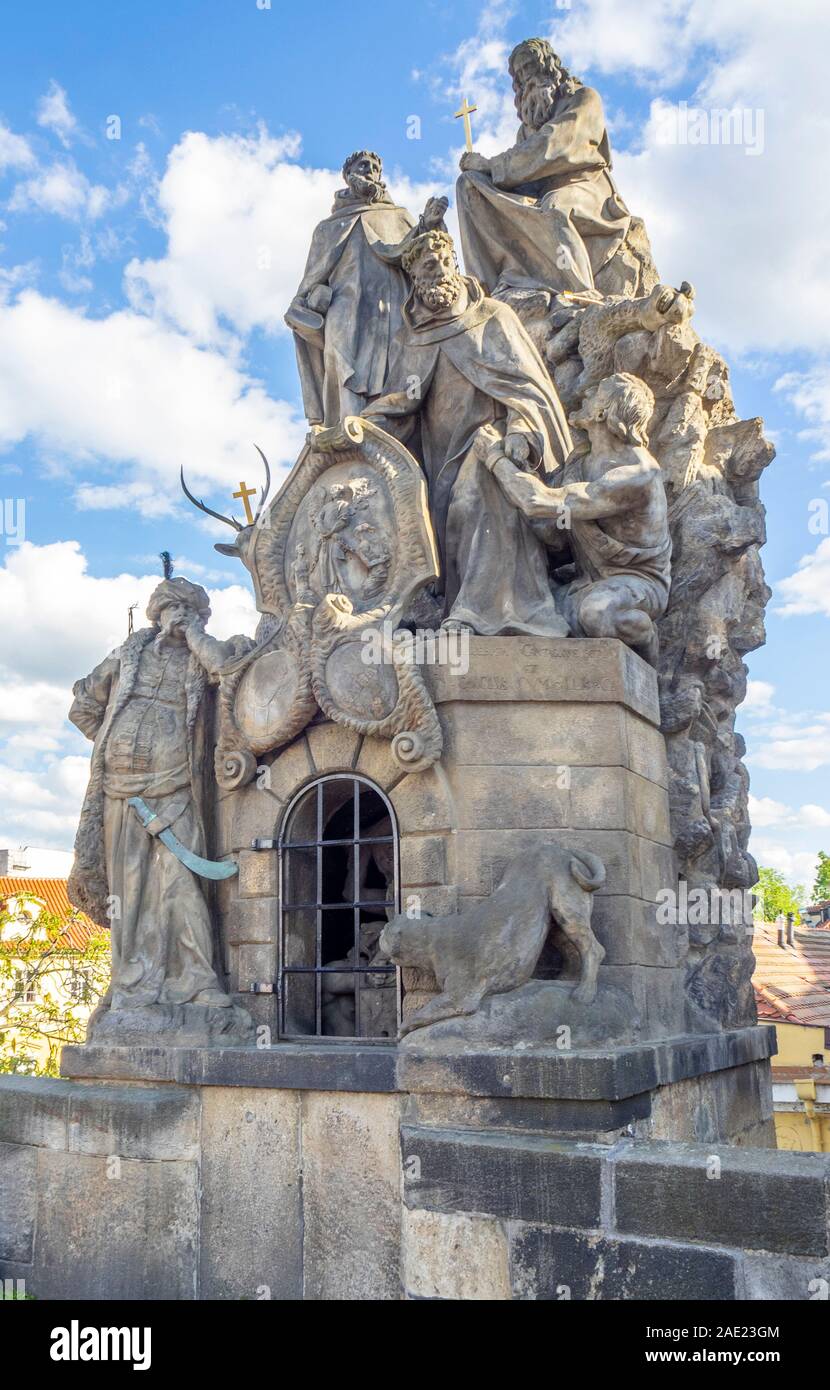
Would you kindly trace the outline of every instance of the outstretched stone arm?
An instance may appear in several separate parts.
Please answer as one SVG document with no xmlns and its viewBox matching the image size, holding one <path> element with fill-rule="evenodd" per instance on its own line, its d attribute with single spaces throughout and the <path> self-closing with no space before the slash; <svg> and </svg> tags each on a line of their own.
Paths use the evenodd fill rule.
<svg viewBox="0 0 830 1390">
<path fill-rule="evenodd" d="M 87 676 L 73 684 L 73 701 L 68 717 L 87 738 L 94 740 L 104 719 L 113 683 L 118 677 L 120 664 L 118 652 L 112 653 Z"/>
<path fill-rule="evenodd" d="M 594 89 L 582 87 L 569 100 L 567 110 L 506 151 L 488 160 L 492 182 L 499 187 L 509 189 L 540 179 L 603 167 L 606 162 L 599 148 L 605 131 L 605 122 L 601 99 Z"/>
<path fill-rule="evenodd" d="M 201 621 L 197 619 L 189 624 L 185 634 L 189 649 L 197 658 L 213 682 L 218 681 L 223 668 L 230 662 L 250 651 L 254 644 L 252 639 L 239 635 L 223 641 L 206 633 Z"/>
<path fill-rule="evenodd" d="M 508 460 L 501 458 L 492 465 L 492 472 L 513 504 L 531 520 L 547 520 L 559 516 L 566 508 L 575 519 L 586 520 L 612 516 L 638 509 L 644 505 L 655 475 L 654 465 L 629 464 L 610 469 L 602 478 L 591 482 L 573 482 L 560 487 L 550 487 L 536 476 L 516 469 Z"/>
</svg>

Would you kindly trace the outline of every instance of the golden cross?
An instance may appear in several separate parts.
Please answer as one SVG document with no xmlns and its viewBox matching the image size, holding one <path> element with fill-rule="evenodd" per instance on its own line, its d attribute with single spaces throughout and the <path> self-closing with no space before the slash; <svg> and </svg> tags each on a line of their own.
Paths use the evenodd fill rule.
<svg viewBox="0 0 830 1390">
<path fill-rule="evenodd" d="M 454 118 L 463 117 L 466 143 L 466 149 L 471 152 L 473 148 L 470 115 L 478 110 L 476 105 L 470 106 L 465 96 L 461 108 L 454 114 Z"/>
<path fill-rule="evenodd" d="M 240 482 L 240 491 L 236 492 L 232 495 L 234 499 L 241 499 L 244 507 L 246 518 L 248 524 L 253 524 L 255 518 L 250 506 L 249 497 L 255 495 L 257 489 L 253 488 L 248 488 L 244 482 Z"/>
</svg>

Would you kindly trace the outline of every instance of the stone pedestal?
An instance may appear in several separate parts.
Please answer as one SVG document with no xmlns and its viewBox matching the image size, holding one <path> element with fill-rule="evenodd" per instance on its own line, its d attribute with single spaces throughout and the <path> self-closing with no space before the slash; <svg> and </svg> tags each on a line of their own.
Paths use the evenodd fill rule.
<svg viewBox="0 0 830 1390">
<path fill-rule="evenodd" d="M 215 906 L 233 989 L 260 1025 L 256 1046 L 88 1046 L 64 1048 L 62 1083 L 0 1079 L 0 1151 L 16 1193 L 6 1235 L 0 1219 L 0 1273 L 29 1279 L 37 1297 L 90 1296 L 353 1299 L 554 1297 L 565 1283 L 579 1297 L 685 1297 L 810 1297 L 802 1292 L 827 1264 L 826 1161 L 775 1155 L 768 1059 L 775 1033 L 759 1026 L 696 1032 L 684 995 L 686 929 L 658 925 L 656 893 L 676 884 L 655 673 L 618 641 L 472 639 L 469 670 L 427 669 L 444 736 L 442 761 L 423 773 L 398 764 L 390 745 L 325 721 L 315 724 L 270 762 L 268 776 L 218 799 L 212 854 L 238 857 L 239 877 L 218 885 Z M 280 877 L 276 849 L 252 849 L 253 839 L 276 840 L 294 794 L 323 774 L 358 772 L 386 794 L 397 824 L 402 903 L 441 915 L 487 896 L 516 852 L 550 839 L 601 856 L 608 878 L 593 900 L 593 927 L 606 950 L 599 990 L 624 1000 L 625 1036 L 612 1038 L 601 1010 L 587 1005 L 586 1041 L 575 1014 L 571 1036 L 518 1037 L 502 1047 L 483 1041 L 442 1045 L 415 1030 L 402 1043 L 280 1042 L 275 1021 Z M 729 1174 L 729 1203 L 742 1216 L 719 1238 L 721 1199 L 695 1216 L 713 1152 Z M 768 1229 L 762 1202 L 781 1181 L 793 1211 L 802 1196 L 807 1214 L 794 1236 Z M 431 981 L 409 977 L 409 1006 L 423 998 Z M 111 1156 L 118 1157 L 127 1184 L 109 1181 Z M 676 1220 L 660 1209 L 663 1189 L 677 1205 Z M 88 1195 L 68 1209 L 62 1196 L 68 1189 Z"/>
<path fill-rule="evenodd" d="M 471 638 L 468 671 L 439 666 L 424 668 L 445 737 L 441 762 L 424 772 L 408 772 L 395 758 L 389 742 L 361 736 L 330 721 L 315 724 L 268 763 L 268 772 L 247 787 L 219 796 L 214 853 L 238 855 L 240 876 L 218 886 L 217 905 L 232 987 L 257 1021 L 276 1029 L 275 999 L 249 993 L 251 984 L 276 979 L 279 902 L 276 850 L 251 850 L 252 839 L 275 840 L 289 801 L 304 784 L 323 774 L 356 771 L 374 782 L 389 798 L 399 825 L 401 902 L 427 913 L 445 913 L 488 895 L 512 856 L 553 836 L 566 847 L 591 850 L 606 863 L 607 883 L 593 898 L 593 927 L 606 952 L 599 985 L 628 995 L 637 1018 L 636 1037 L 660 1038 L 688 1031 L 683 982 L 688 930 L 655 922 L 657 891 L 677 885 L 669 817 L 665 742 L 660 732 L 656 673 L 618 640 Z M 410 1009 L 424 1001 L 425 980 L 405 977 Z"/>
</svg>

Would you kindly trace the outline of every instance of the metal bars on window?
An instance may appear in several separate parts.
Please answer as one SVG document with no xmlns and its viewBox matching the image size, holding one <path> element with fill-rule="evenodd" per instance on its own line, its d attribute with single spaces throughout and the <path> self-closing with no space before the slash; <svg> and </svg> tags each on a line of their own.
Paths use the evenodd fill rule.
<svg viewBox="0 0 830 1390">
<path fill-rule="evenodd" d="M 323 1038 L 332 1041 L 394 1041 L 400 1019 L 400 973 L 390 962 L 373 963 L 377 940 L 388 916 L 399 909 L 399 863 L 396 819 L 390 803 L 376 785 L 355 774 L 331 774 L 300 790 L 287 808 L 279 839 L 280 889 L 279 967 L 278 978 L 280 1037 L 294 1039 Z M 377 880 L 372 888 L 365 887 L 368 876 Z"/>
</svg>

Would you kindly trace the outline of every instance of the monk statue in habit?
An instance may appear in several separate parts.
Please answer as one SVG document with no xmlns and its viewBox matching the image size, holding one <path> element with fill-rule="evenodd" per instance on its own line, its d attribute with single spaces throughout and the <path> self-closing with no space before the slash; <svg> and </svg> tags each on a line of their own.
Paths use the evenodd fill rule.
<svg viewBox="0 0 830 1390">
<path fill-rule="evenodd" d="M 401 325 L 401 308 L 408 289 L 400 267 L 401 246 L 411 234 L 442 225 L 447 199 L 430 199 L 419 222 L 389 199 L 379 155 L 362 149 L 350 155 L 341 169 L 346 186 L 335 194 L 332 212 L 314 231 L 303 278 L 284 319 L 293 332 L 306 417 L 311 425 L 337 426 L 345 415 L 358 414 L 370 397 L 380 394 L 387 371 L 391 344 Z"/>
<path fill-rule="evenodd" d="M 123 1031 L 125 1017 L 154 1019 L 151 1030 L 177 1025 L 169 1006 L 202 1005 L 201 1021 L 207 1031 L 239 1040 L 252 1029 L 248 1014 L 233 1003 L 216 971 L 211 920 L 199 874 L 222 877 L 230 867 L 204 860 L 203 784 L 211 754 L 207 689 L 222 665 L 252 645 L 246 637 L 220 642 L 203 632 L 210 609 L 206 590 L 184 579 L 167 577 L 155 588 L 146 610 L 151 626 L 135 633 L 74 687 L 70 719 L 94 743 L 89 783 L 81 815 L 68 891 L 71 901 L 98 922 L 111 927 L 112 975 L 109 991 L 91 1020 L 89 1036 Z"/>
<path fill-rule="evenodd" d="M 519 44 L 510 55 L 509 68 L 521 123 L 515 146 L 490 159 L 472 150 L 462 154 L 456 196 L 465 266 L 491 294 L 528 287 L 580 293 L 598 299 L 600 290 L 620 292 L 622 286 L 597 285 L 597 278 L 619 250 L 629 228 L 630 215 L 611 177 L 611 155 L 601 100 L 597 92 L 570 76 L 546 39 L 529 39 Z"/>
<path fill-rule="evenodd" d="M 572 447 L 565 413 L 541 358 L 512 307 L 488 298 L 477 280 L 460 275 L 452 241 L 445 231 L 429 231 L 414 238 L 403 253 L 402 265 L 412 285 L 402 311 L 403 325 L 384 395 L 367 406 L 363 414 L 406 442 L 419 426 L 419 437 L 411 443 L 426 472 L 430 512 L 441 558 L 445 624 L 485 635 L 567 636 L 568 626 L 555 608 L 545 547 L 524 515 L 507 498 L 484 464 L 485 454 L 497 450 L 517 467 L 538 470 L 543 478 L 564 462 Z"/>
</svg>

